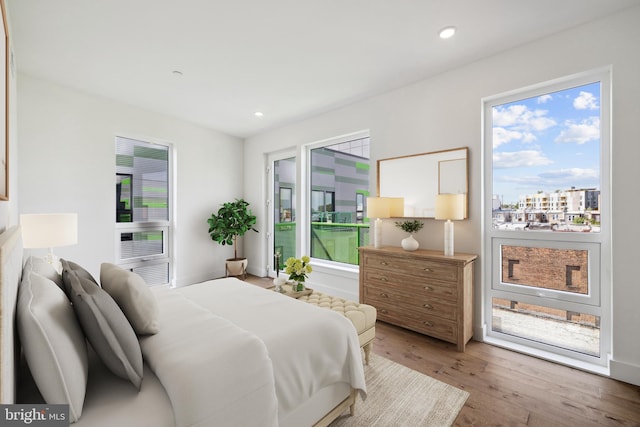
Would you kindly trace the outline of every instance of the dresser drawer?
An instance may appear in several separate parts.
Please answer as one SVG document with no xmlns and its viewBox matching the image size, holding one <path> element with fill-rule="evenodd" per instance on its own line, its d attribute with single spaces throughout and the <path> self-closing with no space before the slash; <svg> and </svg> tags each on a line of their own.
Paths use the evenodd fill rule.
<svg viewBox="0 0 640 427">
<path fill-rule="evenodd" d="M 434 278 L 427 278 L 417 277 L 395 272 L 373 269 L 364 269 L 361 273 L 368 287 L 370 286 L 387 290 L 392 289 L 411 294 L 418 298 L 429 298 L 434 297 L 454 300 L 458 300 L 458 291 L 456 282 L 452 282 L 440 281 Z"/>
<path fill-rule="evenodd" d="M 406 308 L 422 314 L 436 316 L 455 321 L 458 315 L 458 304 L 454 301 L 433 297 L 427 298 L 409 293 L 386 289 L 374 286 L 371 286 L 364 289 L 364 303 L 383 308 L 390 307 L 394 307 L 397 309 L 402 309 Z"/>
<path fill-rule="evenodd" d="M 410 310 L 390 307 L 386 308 L 381 308 L 375 307 L 378 309 L 377 313 L 378 319 L 384 321 L 421 333 L 450 342 L 456 342 L 457 338 L 457 331 L 456 322 L 432 316 L 426 315 Z"/>
<path fill-rule="evenodd" d="M 458 279 L 458 269 L 456 265 L 452 263 L 441 262 L 426 260 L 417 260 L 405 257 L 387 256 L 381 254 L 364 252 L 363 257 L 362 261 L 364 268 L 378 269 L 408 275 L 421 277 L 429 279 L 436 278 L 442 281 L 456 282 Z"/>
</svg>

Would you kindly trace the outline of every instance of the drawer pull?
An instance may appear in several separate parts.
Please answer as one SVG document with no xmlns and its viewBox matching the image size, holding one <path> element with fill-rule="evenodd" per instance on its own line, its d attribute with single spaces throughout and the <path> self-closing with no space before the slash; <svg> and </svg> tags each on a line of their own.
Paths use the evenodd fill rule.
<svg viewBox="0 0 640 427">
<path fill-rule="evenodd" d="M 429 268 L 424 268 L 424 271 L 427 272 L 433 272 L 433 270 Z"/>
<path fill-rule="evenodd" d="M 433 325 L 433 323 L 429 321 L 424 321 L 423 323 L 427 326 L 432 327 Z"/>
<path fill-rule="evenodd" d="M 379 311 L 383 314 L 388 314 L 388 311 L 385 309 L 383 309 Z"/>
<path fill-rule="evenodd" d="M 388 294 L 384 293 L 380 293 L 380 295 L 381 297 L 388 298 Z"/>
<path fill-rule="evenodd" d="M 424 286 L 424 289 L 430 291 L 434 290 L 433 289 L 433 287 L 429 286 Z"/>
<path fill-rule="evenodd" d="M 380 277 L 379 280 L 385 282 L 386 282 L 389 280 L 385 277 Z"/>
<path fill-rule="evenodd" d="M 424 304 L 423 307 L 428 309 L 432 309 L 433 307 L 432 305 L 428 304 Z"/>
<path fill-rule="evenodd" d="M 380 264 L 381 265 L 387 266 L 389 264 L 387 262 L 381 261 Z"/>
</svg>

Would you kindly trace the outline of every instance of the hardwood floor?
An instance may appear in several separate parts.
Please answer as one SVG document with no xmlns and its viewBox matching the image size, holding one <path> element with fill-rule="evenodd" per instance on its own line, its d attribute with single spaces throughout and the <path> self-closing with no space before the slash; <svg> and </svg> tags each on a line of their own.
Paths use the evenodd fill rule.
<svg viewBox="0 0 640 427">
<path fill-rule="evenodd" d="M 458 353 L 454 345 L 378 321 L 376 328 L 376 338 L 373 349 L 375 353 L 444 382 L 469 392 L 470 396 L 455 422 L 455 426 L 529 426 L 540 427 L 563 426 L 640 426 L 640 387 L 581 371 L 472 340 L 467 345 L 465 353 Z M 271 279 L 248 277 L 247 281 L 265 287 L 271 286 Z"/>
</svg>

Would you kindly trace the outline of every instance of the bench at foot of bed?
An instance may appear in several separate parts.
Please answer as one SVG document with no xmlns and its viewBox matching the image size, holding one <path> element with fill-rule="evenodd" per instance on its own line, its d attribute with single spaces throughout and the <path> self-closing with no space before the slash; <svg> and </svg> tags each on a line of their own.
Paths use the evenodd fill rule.
<svg viewBox="0 0 640 427">
<path fill-rule="evenodd" d="M 348 300 L 318 292 L 314 290 L 311 294 L 302 296 L 297 299 L 321 307 L 333 310 L 342 314 L 352 322 L 357 331 L 360 345 L 364 351 L 365 357 L 365 363 L 369 364 L 369 358 L 375 336 L 375 326 L 377 314 L 375 307 L 365 304 L 361 304 Z"/>
</svg>

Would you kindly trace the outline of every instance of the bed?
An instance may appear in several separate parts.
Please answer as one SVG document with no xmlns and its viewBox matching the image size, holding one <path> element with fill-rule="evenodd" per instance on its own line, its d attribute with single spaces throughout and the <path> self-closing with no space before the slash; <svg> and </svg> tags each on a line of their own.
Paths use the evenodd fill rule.
<svg viewBox="0 0 640 427">
<path fill-rule="evenodd" d="M 156 311 L 151 322 L 146 315 L 136 317 L 115 289 L 110 295 L 133 331 L 134 343 L 118 336 L 117 321 L 108 327 L 96 320 L 96 326 L 115 334 L 102 337 L 113 348 L 105 350 L 90 327 L 85 325 L 80 307 L 109 293 L 113 277 L 133 279 L 112 265 L 113 276 L 101 277 L 97 287 L 88 284 L 87 272 L 69 262 L 65 268 L 65 285 L 81 284 L 92 292 L 99 288 L 99 294 L 83 296 L 84 300 L 75 300 L 75 287 L 67 300 L 57 277 L 49 277 L 33 266 L 33 256 L 24 261 L 20 229 L 16 225 L 0 235 L 1 336 L 0 341 L 0 403 L 69 403 L 69 419 L 77 426 L 202 426 L 225 425 L 297 426 L 326 425 L 355 404 L 357 396 L 366 397 L 362 357 L 356 332 L 351 323 L 343 316 L 249 284 L 234 278 L 219 279 L 180 288 L 159 287 L 145 288 L 145 298 Z M 44 357 L 52 346 L 59 346 L 57 358 Z M 110 351 L 116 354 L 115 368 L 105 355 Z M 43 380 L 42 375 L 50 376 L 53 370 L 61 377 Z M 44 309 L 36 304 L 44 300 Z M 53 383 L 63 384 L 52 390 Z M 136 304 L 137 311 L 146 304 Z"/>
</svg>

